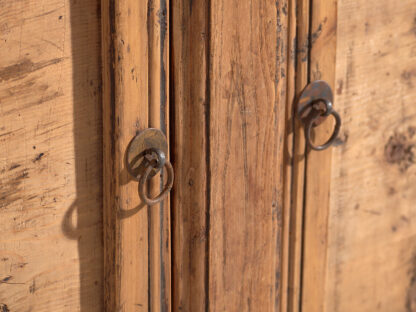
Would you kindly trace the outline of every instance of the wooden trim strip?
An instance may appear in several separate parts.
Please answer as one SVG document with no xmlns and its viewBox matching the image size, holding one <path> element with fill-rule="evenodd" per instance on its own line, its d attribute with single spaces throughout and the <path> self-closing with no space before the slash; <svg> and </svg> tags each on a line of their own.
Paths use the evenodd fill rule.
<svg viewBox="0 0 416 312">
<path fill-rule="evenodd" d="M 300 312 L 302 253 L 304 189 L 305 165 L 305 142 L 302 125 L 294 114 L 295 110 L 296 98 L 308 82 L 309 46 L 309 0 L 292 0 L 290 4 L 289 27 L 289 38 L 291 59 L 288 65 L 288 83 L 287 90 L 288 94 L 287 111 L 286 149 L 285 172 L 285 197 L 283 234 L 282 281 L 282 302 L 281 311 Z"/>
<path fill-rule="evenodd" d="M 302 311 L 315 312 L 325 311 L 325 288 L 327 261 L 327 239 L 331 170 L 332 148 L 322 151 L 308 151 L 306 162 L 306 172 L 305 189 L 303 254 L 302 289 Z M 313 0 L 311 6 L 310 57 L 310 70 L 309 79 L 312 81 L 321 79 L 327 81 L 334 90 L 335 79 L 336 51 L 337 5 L 337 0 L 326 1 L 322 0 Z M 332 119 L 316 128 L 314 133 L 316 142 L 322 142 L 327 139 L 333 130 Z"/>
<path fill-rule="evenodd" d="M 104 271 L 105 285 L 104 292 L 106 311 L 135 311 L 139 308 L 145 311 L 170 311 L 170 253 L 169 200 L 165 201 L 164 206 L 148 208 L 141 203 L 137 191 L 137 182 L 132 180 L 125 169 L 124 158 L 126 147 L 137 132 L 151 126 L 159 128 L 167 132 L 168 126 L 167 113 L 169 108 L 168 83 L 168 4 L 167 0 L 142 1 L 124 0 L 126 1 L 102 0 L 103 101 L 104 161 L 103 181 L 104 187 Z M 159 189 L 161 181 L 152 183 L 152 189 Z"/>
<path fill-rule="evenodd" d="M 169 0 L 153 0 L 148 2 L 148 18 L 147 22 L 149 59 L 148 64 L 149 86 L 149 127 L 161 129 L 165 134 L 167 139 L 169 139 L 169 34 Z M 149 273 L 150 278 L 149 287 L 150 291 L 149 298 L 150 306 L 149 311 L 162 312 L 171 311 L 171 300 L 170 285 L 171 275 L 170 266 L 171 262 L 170 219 L 170 198 L 169 196 L 158 205 L 152 207 L 148 210 L 149 224 Z M 163 188 L 164 180 L 156 177 L 151 180 L 150 185 L 152 196 L 157 196 Z"/>
<path fill-rule="evenodd" d="M 173 257 L 172 261 L 173 279 L 173 311 L 209 311 L 209 289 L 208 279 L 209 265 L 208 261 L 209 249 L 209 239 L 208 232 L 209 226 L 210 186 L 209 113 L 210 104 L 209 87 L 209 23 L 210 17 L 209 13 L 210 1 L 200 0 L 179 0 L 172 2 L 172 66 L 172 83 L 174 87 L 171 91 L 174 103 L 172 111 L 173 118 L 172 137 L 174 148 L 173 152 L 175 179 L 172 197 L 172 215 Z"/>
</svg>

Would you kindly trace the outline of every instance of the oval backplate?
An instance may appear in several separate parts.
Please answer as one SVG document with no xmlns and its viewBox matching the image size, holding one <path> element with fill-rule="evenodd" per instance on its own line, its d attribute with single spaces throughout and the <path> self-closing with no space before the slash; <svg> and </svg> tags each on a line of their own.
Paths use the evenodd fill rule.
<svg viewBox="0 0 416 312">
<path fill-rule="evenodd" d="M 128 172 L 137 180 L 139 180 L 141 174 L 144 170 L 144 157 L 149 149 L 153 148 L 161 150 L 166 156 L 168 152 L 168 146 L 167 142 L 166 137 L 162 131 L 158 129 L 153 128 L 149 128 L 139 132 L 132 140 L 129 144 L 127 148 L 126 155 L 126 167 Z M 151 176 L 155 175 L 160 169 L 155 169 Z"/>
</svg>

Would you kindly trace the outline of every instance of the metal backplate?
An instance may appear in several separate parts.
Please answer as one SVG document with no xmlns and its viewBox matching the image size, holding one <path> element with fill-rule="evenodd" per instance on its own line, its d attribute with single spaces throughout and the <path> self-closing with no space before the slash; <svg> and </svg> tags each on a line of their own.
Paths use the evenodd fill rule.
<svg viewBox="0 0 416 312">
<path fill-rule="evenodd" d="M 319 102 L 321 100 L 326 100 L 333 103 L 333 93 L 328 83 L 322 80 L 317 80 L 307 85 L 301 93 L 298 100 L 297 109 L 297 113 L 300 118 L 301 119 L 305 118 L 309 113 L 312 108 L 311 104 Z M 326 118 L 322 117 L 315 122 L 315 126 L 319 124 Z"/>
<path fill-rule="evenodd" d="M 164 134 L 161 130 L 153 128 L 149 128 L 139 132 L 132 140 L 129 144 L 127 148 L 126 157 L 126 166 L 128 171 L 135 179 L 139 180 L 141 175 L 144 171 L 145 163 L 144 164 L 145 156 L 148 152 L 149 149 L 158 149 L 162 151 L 166 156 L 168 152 L 168 146 L 166 138 Z M 151 176 L 155 175 L 160 169 L 155 169 Z"/>
</svg>

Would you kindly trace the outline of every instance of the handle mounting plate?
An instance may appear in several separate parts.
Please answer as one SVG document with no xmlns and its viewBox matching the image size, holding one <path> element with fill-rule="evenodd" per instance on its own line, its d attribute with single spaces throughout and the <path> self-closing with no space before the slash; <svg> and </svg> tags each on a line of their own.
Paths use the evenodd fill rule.
<svg viewBox="0 0 416 312">
<path fill-rule="evenodd" d="M 156 149 L 161 150 L 166 156 L 168 153 L 168 146 L 167 142 L 166 137 L 162 131 L 158 129 L 153 128 L 149 128 L 139 132 L 132 140 L 127 148 L 126 155 L 126 167 L 129 173 L 139 181 L 141 176 L 145 170 L 147 164 L 145 160 L 145 155 L 147 155 L 149 150 Z M 161 168 L 154 168 L 150 176 L 154 176 Z"/>
</svg>

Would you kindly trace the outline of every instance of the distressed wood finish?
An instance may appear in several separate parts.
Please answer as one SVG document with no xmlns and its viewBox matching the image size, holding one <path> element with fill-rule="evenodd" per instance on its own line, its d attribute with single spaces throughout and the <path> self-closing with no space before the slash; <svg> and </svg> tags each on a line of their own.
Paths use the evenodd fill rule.
<svg viewBox="0 0 416 312">
<path fill-rule="evenodd" d="M 415 258 L 416 218 L 415 201 L 416 169 L 414 156 L 416 120 L 415 90 L 416 64 L 416 35 L 415 26 L 416 0 L 401 1 L 399 6 L 395 1 L 363 1 L 339 0 L 335 107 L 340 111 L 344 122 L 338 146 L 333 149 L 330 197 L 330 213 L 328 238 L 327 289 L 324 300 L 324 311 L 386 311 L 408 312 L 416 310 L 416 263 Z"/>
<path fill-rule="evenodd" d="M 414 17 L 416 1 L 408 0 L 397 4 L 390 1 L 361 1 L 339 0 L 338 19 L 336 28 L 333 19 L 335 5 L 313 1 L 312 22 L 311 79 L 324 79 L 332 83 L 336 72 L 335 97 L 335 107 L 341 114 L 343 121 L 342 131 L 334 149 L 325 153 L 310 152 L 307 156 L 304 247 L 303 268 L 302 311 L 412 311 L 416 309 L 415 298 L 415 247 L 413 243 L 416 233 L 414 205 L 415 199 L 414 135 L 416 127 L 414 99 L 415 27 Z M 323 134 L 331 128 L 319 126 L 318 140 Z M 337 46 L 335 50 L 333 37 L 337 28 Z"/>
<path fill-rule="evenodd" d="M 295 114 L 296 108 L 296 98 L 293 97 L 293 91 L 297 98 L 308 82 L 310 38 L 309 19 L 310 21 L 310 5 L 309 0 L 292 0 L 292 6 L 296 6 L 296 20 L 294 15 L 290 23 L 292 29 L 296 26 L 296 36 L 294 46 L 296 50 L 291 53 L 296 60 L 295 68 L 296 74 L 292 79 L 289 70 L 288 83 L 288 115 L 291 119 L 288 118 L 288 123 L 287 127 L 291 127 L 286 138 L 288 147 L 287 154 L 291 156 L 291 162 L 287 162 L 285 165 L 291 172 L 286 174 L 285 183 L 286 188 L 285 213 L 287 215 L 285 224 L 288 229 L 285 233 L 288 246 L 283 257 L 288 260 L 286 285 L 283 291 L 287 291 L 287 297 L 282 306 L 282 311 L 286 311 L 295 312 L 300 311 L 301 297 L 302 252 L 304 205 L 305 161 L 305 140 L 303 132 L 303 126 Z"/>
<path fill-rule="evenodd" d="M 0 217 L 2 225 L 0 232 L 0 311 L 103 311 L 102 276 L 102 154 L 100 40 L 100 0 L 70 1 L 0 0 Z"/>
<path fill-rule="evenodd" d="M 168 12 L 169 4 L 169 0 L 150 0 L 148 7 L 148 31 L 149 41 L 148 45 L 149 53 L 148 69 L 149 81 L 149 126 L 153 128 L 157 128 L 161 130 L 165 133 L 167 139 L 169 139 L 169 59 L 169 34 L 168 30 L 169 20 L 169 16 Z M 170 230 L 171 226 L 170 219 L 170 198 L 168 195 L 165 200 L 149 209 L 149 249 L 150 301 L 151 305 L 149 311 L 162 312 L 166 312 L 171 310 L 171 251 Z M 163 190 L 162 179 L 155 177 L 150 182 L 152 196 L 155 197 Z"/>
<path fill-rule="evenodd" d="M 174 222 L 174 279 L 174 310 L 193 311 L 248 311 L 262 305 L 262 311 L 279 311 L 280 303 L 281 263 L 280 259 L 283 195 L 283 155 L 285 128 L 288 18 L 288 2 L 215 1 L 179 1 L 173 4 L 173 52 L 175 115 L 175 152 L 174 156 L 176 177 L 173 208 Z"/>
<path fill-rule="evenodd" d="M 318 152 L 312 150 L 308 151 L 306 160 L 304 206 L 302 282 L 301 310 L 311 312 L 324 312 L 326 264 L 328 248 L 327 236 L 331 177 L 331 159 L 332 147 L 326 150 Z M 335 72 L 337 9 L 337 0 L 326 1 L 318 0 L 311 3 L 311 26 L 309 38 L 310 42 L 309 69 L 309 81 L 324 79 L 334 90 Z M 333 120 L 328 118 L 325 122 L 314 130 L 314 141 L 319 143 L 326 141 L 333 131 Z M 335 103 L 336 109 L 340 108 Z"/>
<path fill-rule="evenodd" d="M 298 4 L 292 0 L 288 0 L 288 18 L 287 67 L 287 99 L 285 127 L 285 138 L 283 167 L 284 169 L 284 198 L 282 216 L 283 214 L 282 235 L 281 258 L 282 263 L 281 270 L 281 304 L 280 311 L 288 311 L 290 303 L 289 302 L 292 295 L 292 285 L 291 270 L 293 266 L 292 241 L 294 236 L 292 219 L 295 215 L 292 209 L 292 195 L 293 183 L 292 174 L 295 162 L 293 150 L 295 137 L 294 132 L 294 120 L 293 115 L 294 109 L 296 90 L 297 41 L 297 16 L 296 18 Z"/>
<path fill-rule="evenodd" d="M 208 110 L 209 118 L 209 174 L 208 195 L 209 203 L 209 311 L 249 311 L 260 307 L 264 311 L 278 311 L 280 306 L 281 234 L 283 195 L 283 155 L 285 124 L 287 43 L 287 19 L 288 9 L 286 1 L 271 1 L 211 0 L 210 15 L 210 97 Z"/>
<path fill-rule="evenodd" d="M 209 43 L 209 1 L 201 0 L 182 0 L 172 2 L 172 86 L 172 95 L 174 100 L 173 121 L 173 159 L 175 175 L 172 212 L 173 228 L 172 236 L 173 256 L 173 311 L 206 311 L 208 301 L 208 260 L 208 232 L 207 215 L 208 211 L 207 184 L 209 180 L 207 143 L 209 135 L 208 131 L 209 119 L 208 113 L 209 101 L 208 51 Z"/>
<path fill-rule="evenodd" d="M 167 101 L 168 97 L 167 70 L 167 8 L 168 4 L 165 0 L 155 1 L 123 1 L 105 0 L 102 9 L 104 116 L 104 205 L 105 289 L 106 311 L 113 311 L 168 311 L 170 306 L 170 266 L 169 209 L 168 204 L 147 208 L 140 202 L 137 190 L 137 182 L 132 180 L 125 169 L 124 156 L 127 145 L 137 132 L 150 126 L 159 127 L 166 132 L 167 128 Z M 156 192 L 160 182 L 154 182 L 152 191 Z"/>
</svg>

